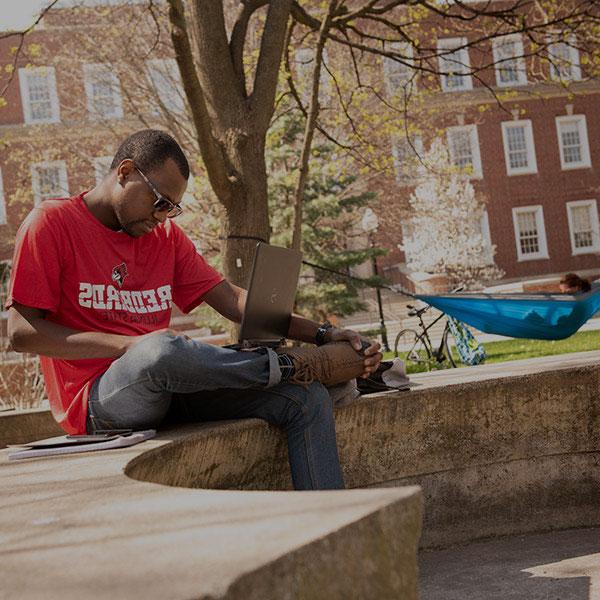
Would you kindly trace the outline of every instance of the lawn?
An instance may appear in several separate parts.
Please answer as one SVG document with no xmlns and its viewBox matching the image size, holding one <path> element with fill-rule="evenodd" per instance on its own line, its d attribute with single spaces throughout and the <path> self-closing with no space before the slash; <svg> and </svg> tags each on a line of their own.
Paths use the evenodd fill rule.
<svg viewBox="0 0 600 600">
<path fill-rule="evenodd" d="M 568 353 L 596 350 L 600 350 L 600 330 L 578 332 L 565 340 L 551 341 L 516 339 L 486 343 L 485 348 L 487 356 L 486 364 Z M 426 370 L 415 365 L 407 364 L 408 373 Z M 452 350 L 458 366 L 465 366 L 459 363 L 455 349 Z M 386 359 L 393 358 L 393 352 L 384 354 Z"/>
</svg>

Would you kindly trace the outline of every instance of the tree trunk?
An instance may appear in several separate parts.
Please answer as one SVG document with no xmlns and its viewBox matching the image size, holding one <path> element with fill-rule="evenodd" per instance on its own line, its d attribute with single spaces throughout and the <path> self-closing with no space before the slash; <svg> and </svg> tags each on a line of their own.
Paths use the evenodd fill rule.
<svg viewBox="0 0 600 600">
<path fill-rule="evenodd" d="M 233 198 L 220 199 L 226 207 L 222 233 L 224 238 L 222 248 L 224 276 L 231 282 L 244 288 L 248 287 L 250 270 L 256 246 L 259 241 L 269 242 L 270 233 L 269 226 L 267 180 L 266 165 L 264 155 L 264 139 L 260 135 L 237 140 L 235 147 L 230 147 L 228 154 L 233 160 L 237 178 Z"/>
</svg>

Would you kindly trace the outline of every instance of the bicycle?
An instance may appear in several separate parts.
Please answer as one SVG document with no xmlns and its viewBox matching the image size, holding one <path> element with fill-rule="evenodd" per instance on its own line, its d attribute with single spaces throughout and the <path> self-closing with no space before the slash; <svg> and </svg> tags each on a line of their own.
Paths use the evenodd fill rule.
<svg viewBox="0 0 600 600">
<path fill-rule="evenodd" d="M 456 363 L 452 355 L 448 341 L 448 336 L 451 335 L 448 320 L 446 322 L 438 348 L 434 347 L 428 332 L 433 326 L 446 316 L 444 312 L 428 325 L 423 322 L 423 315 L 432 307 L 428 305 L 420 309 L 408 304 L 409 316 L 415 316 L 419 318 L 421 333 L 409 328 L 401 330 L 396 336 L 394 344 L 394 357 L 399 357 L 401 352 L 406 351 L 406 355 L 402 357 L 406 362 L 419 366 L 425 366 L 428 371 L 434 368 L 456 368 Z"/>
</svg>

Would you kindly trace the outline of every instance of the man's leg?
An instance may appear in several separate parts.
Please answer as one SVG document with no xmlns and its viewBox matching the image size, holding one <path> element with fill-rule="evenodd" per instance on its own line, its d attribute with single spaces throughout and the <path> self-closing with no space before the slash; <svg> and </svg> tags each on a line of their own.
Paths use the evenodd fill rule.
<svg viewBox="0 0 600 600">
<path fill-rule="evenodd" d="M 192 422 L 248 418 L 261 418 L 282 428 L 287 435 L 288 453 L 294 487 L 298 490 L 344 489 L 344 483 L 340 465 L 336 439 L 332 400 L 325 387 L 316 381 L 307 386 L 285 383 L 263 390 L 221 390 L 191 394 L 173 394 L 172 403 L 167 419 L 174 421 Z"/>
<path fill-rule="evenodd" d="M 189 393 L 226 388 L 244 389 L 255 388 L 264 388 L 278 384 L 281 378 L 277 356 L 272 350 L 262 349 L 250 352 L 240 352 L 194 341 L 183 337 L 166 334 L 157 334 L 146 338 L 113 363 L 109 368 L 93 385 L 90 396 L 90 429 L 109 428 L 154 428 L 162 421 L 169 407 L 173 393 Z"/>
</svg>

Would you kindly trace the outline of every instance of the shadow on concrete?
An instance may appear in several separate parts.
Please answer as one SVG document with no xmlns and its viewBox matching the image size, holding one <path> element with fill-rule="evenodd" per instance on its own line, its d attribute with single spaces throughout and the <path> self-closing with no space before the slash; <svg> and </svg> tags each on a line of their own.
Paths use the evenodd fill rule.
<svg viewBox="0 0 600 600">
<path fill-rule="evenodd" d="M 473 543 L 468 545 L 440 550 L 424 551 L 420 553 L 420 580 L 421 600 L 595 600 L 600 597 L 600 528 L 590 528 L 511 537 Z"/>
</svg>

